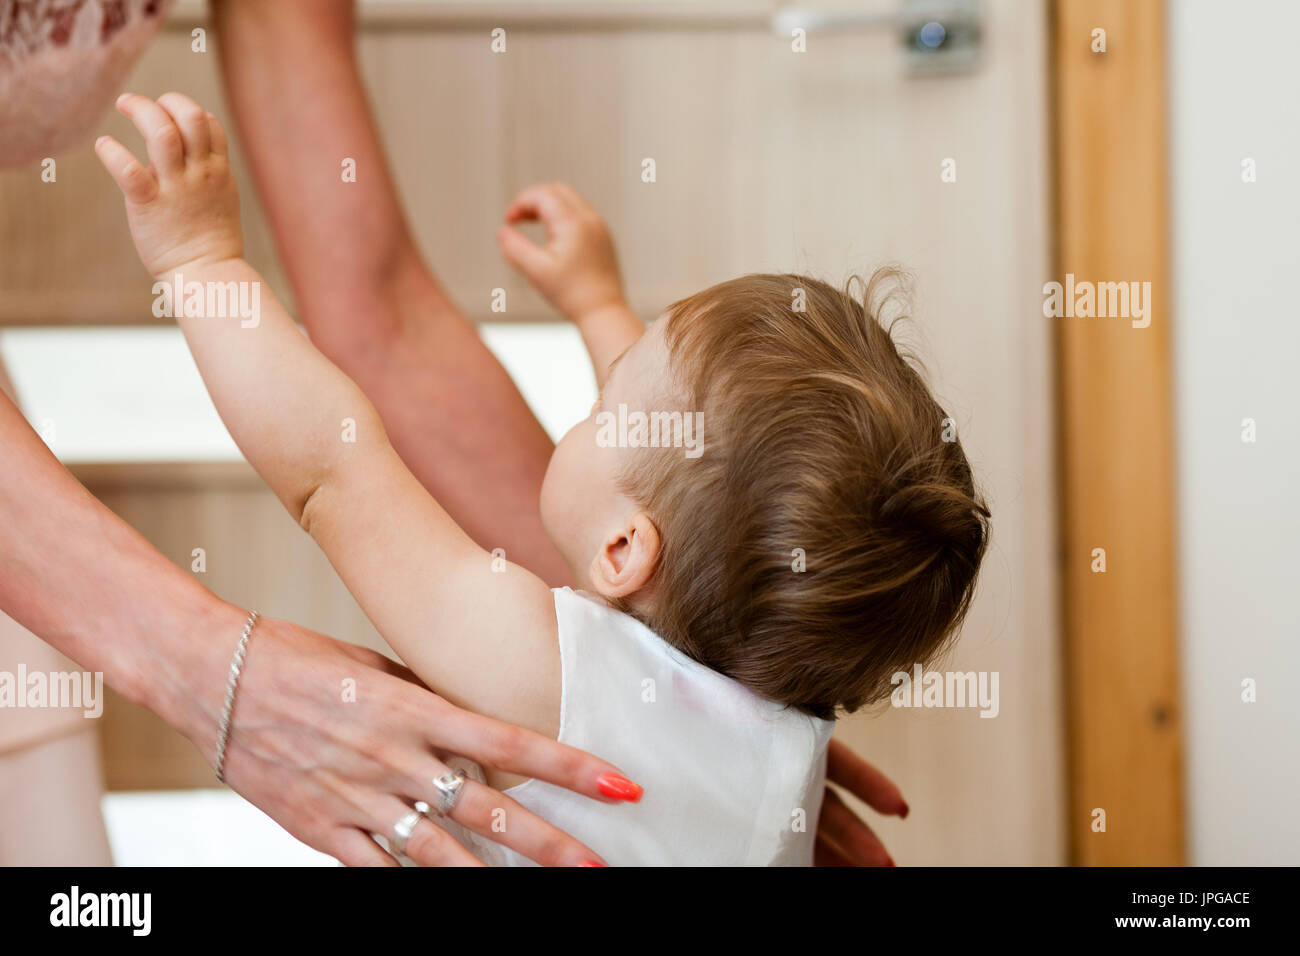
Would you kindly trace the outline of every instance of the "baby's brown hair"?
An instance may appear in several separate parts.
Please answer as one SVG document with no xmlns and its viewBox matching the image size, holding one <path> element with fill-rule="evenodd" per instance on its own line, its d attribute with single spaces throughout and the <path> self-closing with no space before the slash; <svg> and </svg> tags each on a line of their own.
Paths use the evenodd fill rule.
<svg viewBox="0 0 1300 956">
<path fill-rule="evenodd" d="M 626 490 L 644 505 L 660 531 L 661 555 L 650 582 L 652 600 L 638 614 L 664 641 L 768 698 L 826 719 L 889 696 L 891 674 L 929 660 L 943 648 L 968 610 L 987 541 L 989 517 L 952 424 L 877 316 L 901 277 L 895 269 L 877 270 L 857 300 L 852 279 L 843 290 L 800 275 L 751 275 L 718 284 L 670 306 L 663 319 L 675 378 L 689 409 L 703 412 L 704 453 L 694 459 L 660 449 L 642 449 L 623 478 Z"/>
</svg>

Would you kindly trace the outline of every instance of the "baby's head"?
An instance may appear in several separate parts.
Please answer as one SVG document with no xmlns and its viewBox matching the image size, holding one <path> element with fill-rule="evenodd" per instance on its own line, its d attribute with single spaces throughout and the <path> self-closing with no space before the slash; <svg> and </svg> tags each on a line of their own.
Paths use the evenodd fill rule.
<svg viewBox="0 0 1300 956">
<path fill-rule="evenodd" d="M 968 607 L 987 541 L 989 513 L 974 488 L 971 469 L 946 416 L 871 310 L 896 275 L 882 270 L 868 284 L 861 301 L 820 281 L 797 275 L 752 275 L 719 284 L 672 305 L 615 364 L 591 416 L 566 434 L 553 455 L 542 492 L 542 518 L 579 584 L 640 619 L 671 645 L 766 697 L 826 718 L 888 696 L 891 674 L 932 658 L 955 632 Z M 664 428 L 674 410 L 701 432 Z M 659 428 L 639 431 L 638 411 Z M 657 447 L 645 447 L 651 434 L 660 433 Z"/>
</svg>

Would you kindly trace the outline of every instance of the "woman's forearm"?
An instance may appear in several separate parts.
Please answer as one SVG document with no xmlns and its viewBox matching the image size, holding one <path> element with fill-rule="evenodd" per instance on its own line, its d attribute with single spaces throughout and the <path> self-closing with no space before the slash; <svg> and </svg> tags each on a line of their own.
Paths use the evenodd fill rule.
<svg viewBox="0 0 1300 956">
<path fill-rule="evenodd" d="M 569 573 L 542 526 L 537 500 L 553 445 L 507 374 L 423 262 L 408 227 L 366 97 L 356 58 L 351 0 L 219 0 L 213 4 L 227 94 L 254 179 L 296 297 L 298 314 L 318 348 L 352 378 L 376 407 L 394 447 L 418 479 L 477 542 L 488 549 L 503 547 L 510 558 L 553 584 L 569 583 Z M 359 174 L 355 182 L 341 183 L 339 161 L 354 158 Z"/>
<path fill-rule="evenodd" d="M 225 604 L 170 561 L 98 501 L 64 469 L 10 401 L 0 395 L 0 447 L 3 451 L 0 495 L 0 608 L 82 667 L 104 673 L 106 682 L 131 700 L 148 706 L 188 736 L 206 734 L 212 721 L 207 711 L 220 704 L 223 663 L 231 649 L 215 647 L 208 635 L 237 619 L 240 611 Z M 191 687 L 198 680 L 213 688 L 212 701 L 194 701 Z"/>
</svg>

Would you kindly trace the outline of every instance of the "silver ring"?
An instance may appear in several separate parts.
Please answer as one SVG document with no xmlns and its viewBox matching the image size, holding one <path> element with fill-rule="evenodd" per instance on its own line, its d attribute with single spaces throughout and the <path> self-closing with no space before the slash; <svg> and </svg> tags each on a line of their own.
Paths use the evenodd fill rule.
<svg viewBox="0 0 1300 956">
<path fill-rule="evenodd" d="M 408 841 L 423 815 L 417 810 L 411 810 L 402 817 L 393 827 L 393 836 L 390 842 L 390 847 L 397 855 L 405 855 Z"/>
<path fill-rule="evenodd" d="M 462 769 L 444 774 L 433 780 L 433 785 L 439 792 L 438 806 L 431 808 L 434 814 L 440 817 L 445 817 L 453 810 L 460 796 L 467 775 Z"/>
</svg>

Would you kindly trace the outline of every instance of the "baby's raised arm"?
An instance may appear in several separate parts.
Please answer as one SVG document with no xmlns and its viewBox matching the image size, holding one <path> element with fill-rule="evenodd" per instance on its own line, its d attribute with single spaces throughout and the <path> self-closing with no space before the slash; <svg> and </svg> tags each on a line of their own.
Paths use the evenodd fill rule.
<svg viewBox="0 0 1300 956">
<path fill-rule="evenodd" d="M 167 309 L 178 319 L 218 411 L 246 458 L 323 550 L 379 631 L 420 677 L 456 704 L 553 735 L 559 726 L 560 671 L 553 600 L 545 584 L 521 568 L 496 562 L 463 532 L 411 474 L 390 445 L 376 411 L 358 387 L 311 344 L 242 255 L 237 189 L 227 159 L 224 133 L 214 117 L 182 95 L 168 93 L 157 102 L 127 94 L 117 104 L 144 136 L 152 166 L 144 168 L 126 148 L 108 136 L 95 143 L 98 155 L 125 195 L 131 230 L 140 258 L 155 278 L 156 311 Z"/>
<path fill-rule="evenodd" d="M 607 226 L 595 208 L 565 183 L 551 183 L 527 188 L 512 200 L 496 238 L 503 255 L 540 293 L 579 328 L 592 362 L 598 385 L 602 389 L 612 363 L 645 332 L 645 324 L 627 304 L 613 241 Z M 537 246 L 512 226 L 523 221 L 540 221 L 546 229 L 547 242 Z"/>
</svg>

